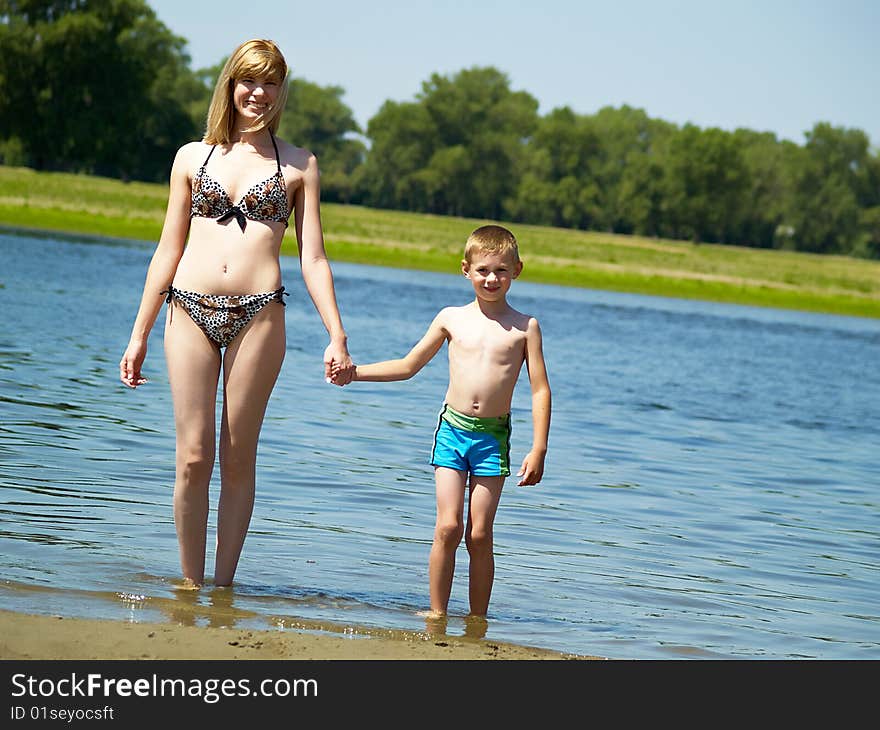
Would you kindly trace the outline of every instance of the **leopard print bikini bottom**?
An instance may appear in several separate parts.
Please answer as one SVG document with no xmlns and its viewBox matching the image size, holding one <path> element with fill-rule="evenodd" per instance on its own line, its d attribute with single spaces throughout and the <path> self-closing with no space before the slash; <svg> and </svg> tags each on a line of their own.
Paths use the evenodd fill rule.
<svg viewBox="0 0 880 730">
<path fill-rule="evenodd" d="M 215 295 L 181 290 L 172 286 L 160 293 L 167 294 L 166 300 L 169 304 L 174 301 L 179 302 L 208 338 L 222 348 L 228 346 L 245 325 L 268 303 L 277 301 L 284 305 L 283 296 L 289 295 L 283 287 L 271 292 L 246 295 Z"/>
</svg>

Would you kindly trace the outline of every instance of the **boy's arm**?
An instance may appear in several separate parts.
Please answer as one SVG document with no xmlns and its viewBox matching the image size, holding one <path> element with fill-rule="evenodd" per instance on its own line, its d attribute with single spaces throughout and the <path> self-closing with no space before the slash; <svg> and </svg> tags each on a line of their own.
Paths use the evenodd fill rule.
<svg viewBox="0 0 880 730">
<path fill-rule="evenodd" d="M 541 330 L 536 319 L 532 318 L 529 323 L 527 331 L 525 358 L 532 395 L 533 442 L 531 449 L 524 459 L 517 475 L 521 477 L 517 485 L 533 485 L 539 483 L 543 475 L 545 458 L 548 446 L 548 440 L 551 412 L 551 393 L 543 354 Z"/>
<path fill-rule="evenodd" d="M 436 354 L 449 335 L 444 324 L 445 317 L 443 310 L 434 319 L 425 334 L 404 358 L 389 360 L 362 365 L 356 365 L 352 380 L 365 381 L 395 381 L 409 379 L 422 369 Z"/>
</svg>

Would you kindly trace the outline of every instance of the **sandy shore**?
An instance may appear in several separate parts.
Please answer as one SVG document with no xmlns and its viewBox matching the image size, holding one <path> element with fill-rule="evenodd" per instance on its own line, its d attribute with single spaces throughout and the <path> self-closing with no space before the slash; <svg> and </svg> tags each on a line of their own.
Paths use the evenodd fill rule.
<svg viewBox="0 0 880 730">
<path fill-rule="evenodd" d="M 595 659 L 599 657 L 580 656 L 481 639 L 423 632 L 385 631 L 384 635 L 342 636 L 293 629 L 265 630 L 202 627 L 160 623 L 128 623 L 120 621 L 81 619 L 0 611 L 0 659 L 67 659 L 89 660 L 112 659 L 179 659 L 244 660 L 249 659 L 292 660 L 546 660 Z"/>
</svg>

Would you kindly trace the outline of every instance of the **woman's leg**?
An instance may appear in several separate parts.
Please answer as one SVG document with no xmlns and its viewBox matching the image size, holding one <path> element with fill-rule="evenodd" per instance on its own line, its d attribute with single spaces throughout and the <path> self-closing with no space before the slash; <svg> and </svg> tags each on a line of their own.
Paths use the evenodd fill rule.
<svg viewBox="0 0 880 730">
<path fill-rule="evenodd" d="M 180 305 L 171 305 L 168 310 L 164 339 L 165 352 L 174 410 L 176 437 L 176 473 L 173 503 L 181 566 L 184 578 L 198 585 L 204 582 L 207 521 L 209 506 L 208 490 L 215 456 L 216 395 L 221 358 L 218 350 Z"/>
<path fill-rule="evenodd" d="M 494 578 L 494 558 L 493 525 L 505 478 L 501 476 L 496 477 L 476 476 L 471 475 L 467 526 L 465 536 L 470 559 L 469 568 L 469 588 L 470 612 L 472 616 L 486 617 Z"/>
<path fill-rule="evenodd" d="M 221 490 L 218 509 L 217 540 L 214 581 L 217 586 L 231 586 L 250 522 L 254 501 L 257 446 L 266 406 L 281 368 L 285 353 L 284 307 L 278 302 L 269 302 L 245 327 L 227 348 L 223 363 L 224 401 L 220 438 Z"/>
<path fill-rule="evenodd" d="M 463 534 L 463 514 L 465 489 L 467 473 L 445 467 L 435 467 L 436 505 L 437 510 L 434 537 L 429 559 L 429 580 L 431 613 L 438 616 L 446 615 L 451 591 L 454 574 L 456 552 Z"/>
</svg>

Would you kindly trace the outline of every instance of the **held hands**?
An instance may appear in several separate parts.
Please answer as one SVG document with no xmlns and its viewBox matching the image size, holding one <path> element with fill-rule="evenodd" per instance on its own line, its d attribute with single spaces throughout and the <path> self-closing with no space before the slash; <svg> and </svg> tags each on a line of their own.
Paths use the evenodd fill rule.
<svg viewBox="0 0 880 730">
<path fill-rule="evenodd" d="M 538 484 L 542 479 L 544 468 L 545 452 L 533 450 L 526 455 L 518 472 L 517 476 L 521 477 L 518 486 L 525 486 Z"/>
<path fill-rule="evenodd" d="M 332 341 L 325 350 L 324 357 L 324 374 L 326 382 L 341 386 L 348 384 L 352 380 L 355 370 L 355 366 L 352 362 L 345 343 Z"/>
<path fill-rule="evenodd" d="M 127 348 L 120 362 L 120 379 L 123 384 L 133 389 L 140 385 L 144 384 L 149 381 L 142 376 L 141 369 L 143 363 L 146 355 L 146 344 L 130 343 Z"/>
<path fill-rule="evenodd" d="M 352 364 L 345 368 L 341 363 L 331 363 L 330 376 L 325 380 L 329 384 L 333 384 L 342 387 L 353 381 L 356 371 L 356 364 Z"/>
</svg>

